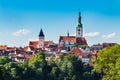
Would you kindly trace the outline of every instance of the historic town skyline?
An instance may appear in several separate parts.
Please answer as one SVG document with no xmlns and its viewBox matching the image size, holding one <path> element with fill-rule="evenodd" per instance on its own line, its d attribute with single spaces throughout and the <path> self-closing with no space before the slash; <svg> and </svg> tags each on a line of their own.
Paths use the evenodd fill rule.
<svg viewBox="0 0 120 80">
<path fill-rule="evenodd" d="M 105 42 L 113 42 L 120 43 L 119 39 L 120 39 L 119 27 L 120 23 L 119 24 L 120 18 L 120 2 L 117 0 L 109 0 L 103 1 L 99 0 L 95 1 L 94 0 L 90 1 L 89 0 L 81 1 L 83 0 L 69 1 L 70 0 L 62 1 L 58 1 L 52 0 L 54 1 L 47 0 L 47 2 L 39 0 L 25 0 L 27 1 L 21 0 L 17 0 L 19 1 L 14 0 L 8 1 L 10 0 L 1 0 L 0 3 L 0 45 L 5 44 L 9 46 L 26 46 L 30 40 L 37 39 L 40 29 L 42 28 L 46 37 L 44 38 L 47 40 L 53 40 L 53 41 L 58 43 L 59 37 L 61 35 L 67 35 L 68 30 L 71 36 L 75 34 L 75 30 L 77 26 L 77 22 L 79 7 L 80 9 L 82 18 L 82 22 L 84 30 L 84 35 L 89 45 Z"/>
</svg>

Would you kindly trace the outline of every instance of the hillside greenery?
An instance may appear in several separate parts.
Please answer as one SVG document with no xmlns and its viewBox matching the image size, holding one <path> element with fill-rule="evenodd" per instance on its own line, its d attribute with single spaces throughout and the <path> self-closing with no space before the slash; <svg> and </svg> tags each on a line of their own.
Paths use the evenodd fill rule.
<svg viewBox="0 0 120 80">
<path fill-rule="evenodd" d="M 94 80 L 120 80 L 120 45 L 114 45 L 116 46 L 106 48 L 98 53 L 98 54 L 97 58 L 93 59 L 94 67 L 90 67 L 89 65 L 85 66 L 83 66 L 83 64 L 80 59 L 76 56 L 71 54 L 69 55 L 62 55 L 62 54 L 55 60 L 52 58 L 48 61 L 45 60 L 45 54 L 41 52 L 36 53 L 35 57 L 30 59 L 30 60 L 23 63 L 19 63 L 11 61 L 8 57 L 4 56 L 0 57 L 0 80 Z"/>
</svg>

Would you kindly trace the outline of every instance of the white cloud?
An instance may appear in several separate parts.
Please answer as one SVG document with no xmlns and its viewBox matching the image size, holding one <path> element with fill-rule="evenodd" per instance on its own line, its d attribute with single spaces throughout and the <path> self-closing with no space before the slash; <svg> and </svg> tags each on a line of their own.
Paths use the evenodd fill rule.
<svg viewBox="0 0 120 80">
<path fill-rule="evenodd" d="M 28 34 L 30 31 L 26 29 L 21 29 L 12 33 L 13 36 L 19 36 Z"/>
<path fill-rule="evenodd" d="M 103 39 L 107 39 L 112 38 L 116 36 L 116 33 L 115 32 L 107 35 L 103 35 L 102 37 Z"/>
<path fill-rule="evenodd" d="M 89 37 L 94 37 L 99 35 L 101 33 L 97 32 L 92 32 L 88 33 L 85 33 L 84 36 Z"/>
</svg>

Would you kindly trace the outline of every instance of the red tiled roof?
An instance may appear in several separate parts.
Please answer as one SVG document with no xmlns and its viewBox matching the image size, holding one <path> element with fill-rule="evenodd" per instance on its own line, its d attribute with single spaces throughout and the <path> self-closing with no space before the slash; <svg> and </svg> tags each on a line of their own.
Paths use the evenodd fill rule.
<svg viewBox="0 0 120 80">
<path fill-rule="evenodd" d="M 0 49 L 6 49 L 7 47 L 7 45 L 0 45 Z"/>
<path fill-rule="evenodd" d="M 9 51 L 15 51 L 16 49 L 16 47 L 7 47 L 6 50 Z"/>
<path fill-rule="evenodd" d="M 24 49 L 24 51 L 27 51 L 29 46 L 25 46 Z"/>
<path fill-rule="evenodd" d="M 103 44 L 103 48 L 116 45 L 118 43 L 103 43 L 102 46 Z"/>
<path fill-rule="evenodd" d="M 86 39 L 84 37 L 80 38 L 76 38 L 76 36 L 60 36 L 59 43 L 62 39 L 63 42 L 66 42 L 68 39 L 69 44 L 72 40 L 75 44 L 76 43 L 79 45 L 87 45 Z"/>
<path fill-rule="evenodd" d="M 81 52 L 83 51 L 79 48 L 73 47 L 71 51 L 72 54 L 75 54 L 79 56 L 87 56 L 87 53 Z"/>
<path fill-rule="evenodd" d="M 52 41 L 44 41 L 44 46 L 50 46 L 48 45 L 53 43 L 53 41 Z"/>
<path fill-rule="evenodd" d="M 29 44 L 30 47 L 33 48 L 38 48 L 38 41 L 30 41 Z M 48 44 L 54 43 L 51 41 L 44 41 L 44 45 L 45 47 L 50 45 Z M 26 48 L 27 48 L 27 47 L 26 46 Z"/>
<path fill-rule="evenodd" d="M 76 43 L 80 45 L 87 45 L 86 39 L 83 37 L 81 38 L 76 38 Z"/>
<path fill-rule="evenodd" d="M 29 46 L 34 48 L 38 48 L 38 41 L 30 41 L 29 44 Z"/>
<path fill-rule="evenodd" d="M 75 54 L 79 54 L 83 53 L 81 49 L 74 47 L 73 49 L 72 47 L 71 53 Z"/>
<path fill-rule="evenodd" d="M 58 43 L 57 48 L 58 49 L 64 49 L 64 47 L 59 45 Z"/>
<path fill-rule="evenodd" d="M 74 36 L 60 36 L 59 43 L 62 39 L 65 43 L 67 39 L 68 41 L 69 42 L 74 41 L 72 42 L 76 43 L 76 37 Z"/>
<path fill-rule="evenodd" d="M 95 50 L 93 51 L 88 55 L 90 56 L 88 57 L 97 56 L 99 51 Z"/>
<path fill-rule="evenodd" d="M 36 56 L 32 54 L 31 55 L 27 54 L 24 54 L 24 55 L 27 60 L 31 58 L 34 58 Z"/>
</svg>

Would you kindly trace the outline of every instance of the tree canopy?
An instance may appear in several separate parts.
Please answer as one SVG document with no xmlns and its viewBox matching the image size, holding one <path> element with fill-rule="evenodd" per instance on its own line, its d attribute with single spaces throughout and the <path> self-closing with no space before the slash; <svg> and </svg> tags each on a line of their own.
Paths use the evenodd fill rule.
<svg viewBox="0 0 120 80">
<path fill-rule="evenodd" d="M 9 60 L 7 57 L 1 57 L 0 60 L 1 61 L 0 64 L 1 65 L 0 69 L 1 75 L 0 74 L 0 79 L 5 80 L 84 80 L 83 75 L 84 74 L 83 69 L 82 63 L 80 59 L 76 56 L 72 54 L 68 55 L 60 55 L 55 61 L 52 57 L 50 61 L 46 61 L 45 58 L 45 54 L 43 53 L 39 52 L 37 53 L 36 53 L 35 57 L 30 59 L 30 60 L 23 63 L 11 62 L 6 61 Z M 3 59 L 3 63 L 2 61 Z"/>
<path fill-rule="evenodd" d="M 95 75 L 97 79 L 98 80 L 98 79 L 102 80 L 100 79 L 105 80 L 120 80 L 120 45 L 116 45 L 114 46 L 105 48 L 105 49 L 99 52 L 98 57 L 93 60 L 94 64 L 94 69 Z"/>
</svg>

